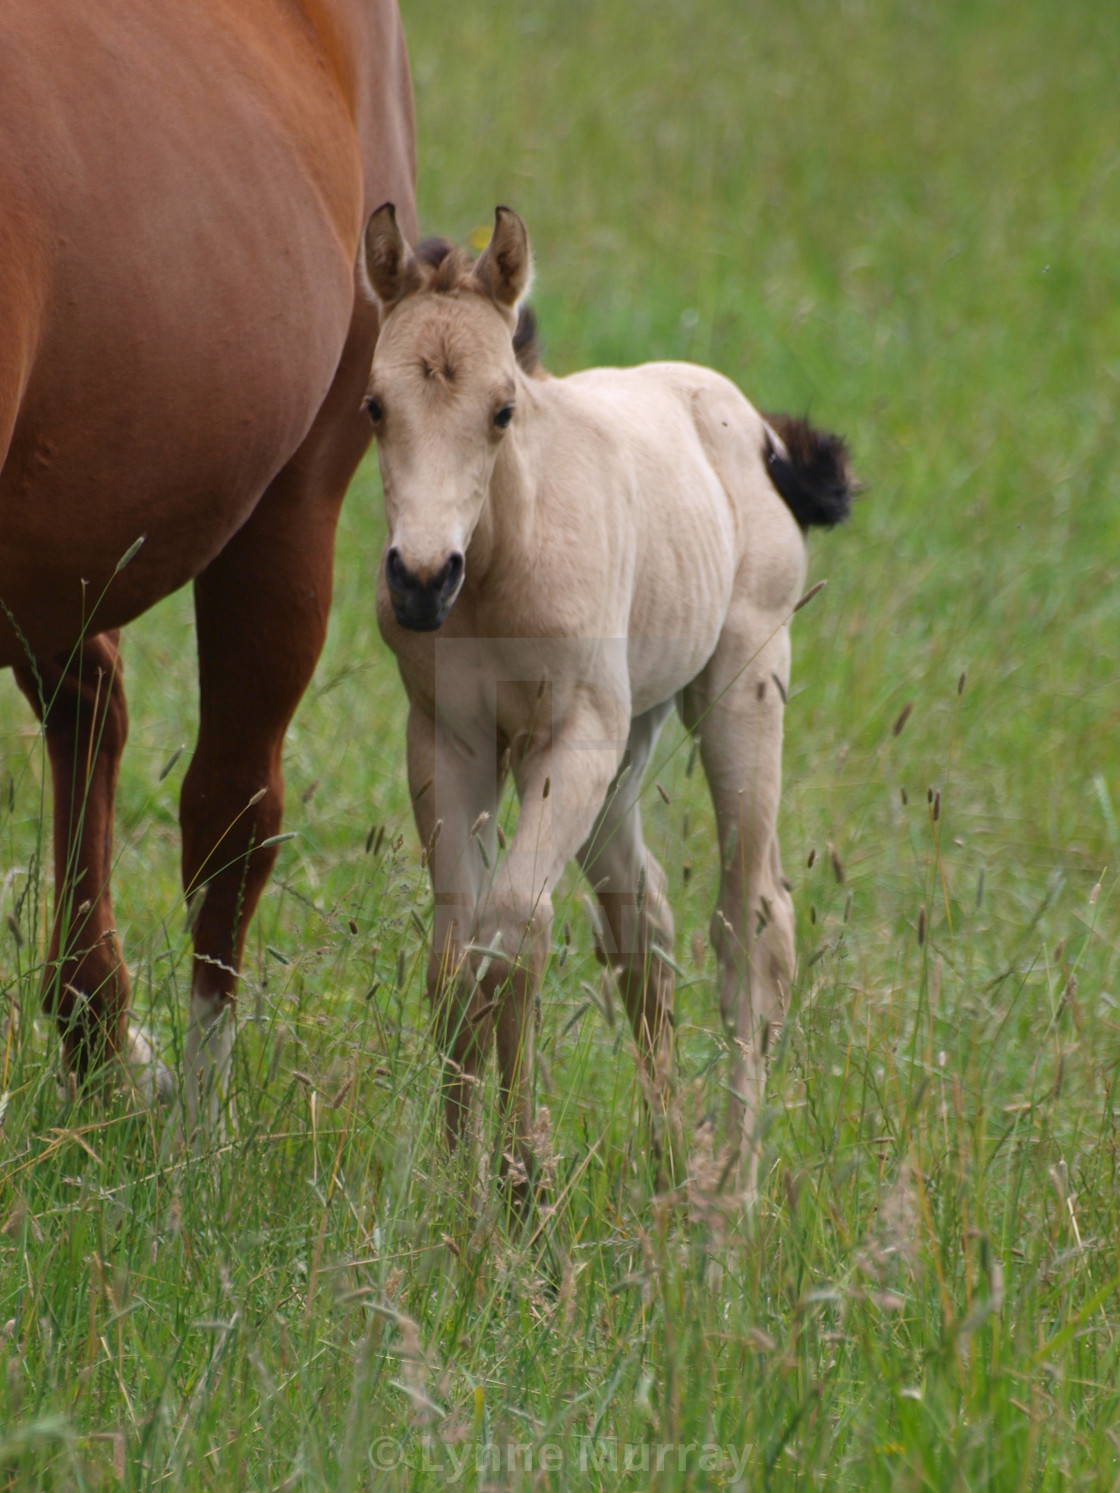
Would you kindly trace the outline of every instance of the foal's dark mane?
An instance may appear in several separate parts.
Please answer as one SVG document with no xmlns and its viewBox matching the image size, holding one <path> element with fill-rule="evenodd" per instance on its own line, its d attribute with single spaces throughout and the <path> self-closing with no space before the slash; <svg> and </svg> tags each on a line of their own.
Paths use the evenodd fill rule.
<svg viewBox="0 0 1120 1493">
<path fill-rule="evenodd" d="M 472 262 L 466 251 L 448 240 L 434 235 L 421 241 L 414 250 L 414 256 L 422 272 L 420 288 L 426 291 L 449 292 L 462 286 L 468 280 L 472 267 Z"/>
<path fill-rule="evenodd" d="M 423 239 L 413 253 L 422 275 L 420 289 L 446 293 L 463 286 L 469 278 L 474 265 L 467 252 L 442 237 L 437 236 Z M 529 306 L 521 304 L 512 343 L 516 358 L 523 372 L 531 376 L 540 370 L 540 350 L 536 317 Z"/>
</svg>

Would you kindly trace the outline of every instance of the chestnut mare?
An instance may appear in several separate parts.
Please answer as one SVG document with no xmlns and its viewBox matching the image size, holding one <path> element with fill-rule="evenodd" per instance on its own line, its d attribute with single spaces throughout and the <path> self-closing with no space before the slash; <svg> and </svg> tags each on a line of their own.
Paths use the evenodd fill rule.
<svg viewBox="0 0 1120 1493">
<path fill-rule="evenodd" d="M 720 968 L 720 1004 L 733 1049 L 731 1144 L 747 1194 L 754 1189 L 767 1046 L 784 1012 L 794 965 L 794 916 L 777 844 L 783 714 L 791 665 L 788 624 L 805 584 L 805 526 L 836 523 L 848 513 L 851 487 L 843 441 L 781 416 L 764 419 L 729 381 L 710 370 L 677 362 L 585 371 L 560 380 L 526 372 L 513 335 L 531 270 L 527 234 L 518 215 L 499 207 L 492 241 L 474 266 L 449 246 L 410 251 L 388 204 L 370 218 L 365 266 L 386 318 L 373 360 L 367 404 L 377 432 L 389 532 L 378 592 L 378 621 L 409 691 L 408 767 L 418 829 L 431 872 L 436 911 L 428 981 L 447 1058 L 446 1124 L 453 1143 L 461 1133 L 493 1037 L 504 1104 L 503 1168 L 529 1173 L 533 1160 L 530 1074 L 533 1000 L 549 948 L 553 890 L 568 860 L 577 859 L 597 894 L 598 947 L 614 966 L 645 1068 L 655 1119 L 665 1114 L 671 1025 L 673 923 L 662 870 L 643 842 L 638 793 L 658 732 L 675 703 L 698 745 L 715 807 L 722 876 L 711 932 Z M 504 778 L 511 767 L 521 805 L 516 831 L 503 857 L 495 817 Z"/>
<path fill-rule="evenodd" d="M 197 1111 L 201 1073 L 218 1105 L 231 1043 L 232 1006 L 246 927 L 274 861 L 282 811 L 281 750 L 286 727 L 310 678 L 327 629 L 336 516 L 370 434 L 360 406 L 379 323 L 377 310 L 354 267 L 370 208 L 391 193 L 413 223 L 415 160 L 410 72 L 394 0 L 104 0 L 4 3 L 0 21 L 0 657 L 44 723 L 54 790 L 55 917 L 42 998 L 61 1029 L 65 1060 L 77 1077 L 129 1053 L 129 978 L 114 925 L 109 889 L 114 792 L 128 725 L 117 629 L 186 582 L 194 580 L 201 694 L 199 738 L 181 793 L 183 883 L 196 902 L 186 1100 Z"/>
</svg>

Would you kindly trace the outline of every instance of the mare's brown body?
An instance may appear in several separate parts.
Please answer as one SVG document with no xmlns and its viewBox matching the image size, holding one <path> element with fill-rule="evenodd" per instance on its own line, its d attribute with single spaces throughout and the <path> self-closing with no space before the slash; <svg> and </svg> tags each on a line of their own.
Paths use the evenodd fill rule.
<svg viewBox="0 0 1120 1493">
<path fill-rule="evenodd" d="M 194 995 L 216 1011 L 232 998 L 245 931 L 276 851 L 254 847 L 278 830 L 282 809 L 281 749 L 284 732 L 318 657 L 327 624 L 336 511 L 370 434 L 359 408 L 378 327 L 377 310 L 355 284 L 356 249 L 370 208 L 391 195 L 413 219 L 415 147 L 407 60 L 395 0 L 100 0 L 93 7 L 68 0 L 0 0 L 0 665 L 9 666 L 45 725 L 55 791 L 56 922 L 44 993 L 75 1067 L 122 1051 L 127 1039 L 128 980 L 109 904 L 113 795 L 127 724 L 116 629 L 179 586 L 195 581 L 201 698 L 199 741 L 182 790 L 183 880 L 188 890 L 208 885 L 195 925 Z M 145 541 L 121 571 L 116 565 L 142 535 Z"/>
</svg>

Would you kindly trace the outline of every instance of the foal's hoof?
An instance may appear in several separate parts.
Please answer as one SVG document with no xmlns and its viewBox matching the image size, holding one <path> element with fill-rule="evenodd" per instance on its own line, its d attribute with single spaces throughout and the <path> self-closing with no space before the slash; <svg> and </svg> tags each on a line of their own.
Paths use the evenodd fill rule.
<svg viewBox="0 0 1120 1493">
<path fill-rule="evenodd" d="M 122 1064 L 127 1082 L 147 1103 L 167 1108 L 174 1103 L 177 1091 L 175 1077 L 171 1070 L 157 1058 L 151 1044 L 145 1035 L 138 1030 L 130 1030 L 126 1052 Z"/>
</svg>

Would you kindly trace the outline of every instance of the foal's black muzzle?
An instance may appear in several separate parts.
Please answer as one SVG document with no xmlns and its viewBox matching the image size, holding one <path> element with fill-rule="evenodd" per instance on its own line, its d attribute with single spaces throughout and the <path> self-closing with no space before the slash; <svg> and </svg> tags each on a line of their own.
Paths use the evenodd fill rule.
<svg viewBox="0 0 1120 1493">
<path fill-rule="evenodd" d="M 440 570 L 426 580 L 414 575 L 403 563 L 397 549 L 393 546 L 386 555 L 385 572 L 394 613 L 399 624 L 414 631 L 429 631 L 438 629 L 445 619 L 458 594 L 464 575 L 464 557 L 458 552 L 453 552 Z"/>
</svg>

